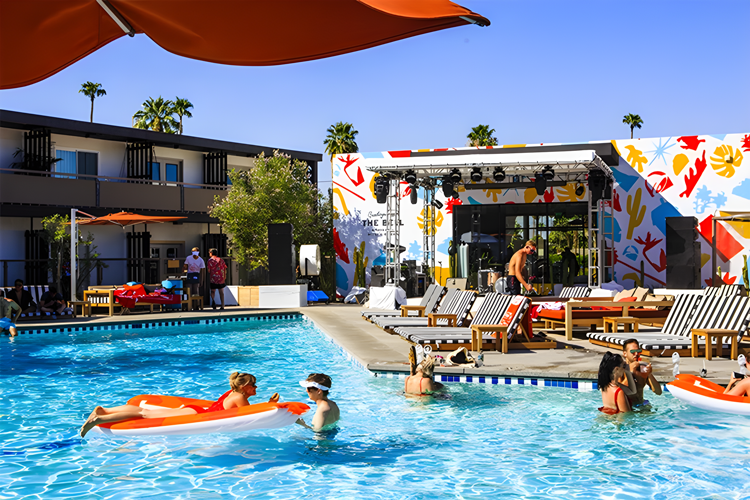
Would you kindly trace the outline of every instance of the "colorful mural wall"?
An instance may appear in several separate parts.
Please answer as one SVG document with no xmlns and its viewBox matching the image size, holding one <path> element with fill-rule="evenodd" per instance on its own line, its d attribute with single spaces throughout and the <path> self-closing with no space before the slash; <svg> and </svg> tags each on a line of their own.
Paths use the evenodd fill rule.
<svg viewBox="0 0 750 500">
<path fill-rule="evenodd" d="M 629 287 L 638 284 L 657 288 L 665 286 L 666 268 L 665 218 L 672 216 L 696 216 L 699 221 L 702 251 L 702 279 L 708 284 L 711 279 L 711 218 L 729 212 L 750 212 L 750 164 L 743 165 L 743 155 L 750 151 L 750 133 L 612 141 L 620 156 L 619 166 L 613 167 L 616 181 L 613 193 L 615 220 L 615 281 Z M 337 290 L 343 295 L 361 280 L 373 265 L 384 265 L 385 205 L 377 204 L 374 193 L 374 174 L 366 169 L 376 159 L 409 156 L 410 151 L 388 151 L 377 153 L 361 153 L 335 156 L 332 167 L 335 219 L 334 240 L 337 256 Z M 482 190 L 459 190 L 460 200 L 446 199 L 438 189 L 435 197 L 445 205 L 436 215 L 437 277 L 447 276 L 449 243 L 452 237 L 452 211 L 455 204 L 544 203 L 583 201 L 588 200 L 588 190 L 581 195 L 575 195 L 575 183 L 549 189 L 539 197 L 534 189 Z M 743 255 L 750 253 L 750 223 L 729 222 L 717 224 L 717 266 L 721 268 L 721 279 L 727 283 L 742 283 Z M 410 189 L 406 183 L 401 184 L 401 245 L 407 249 L 400 257 L 422 261 L 423 204 L 421 194 L 416 206 L 409 203 Z M 644 263 L 644 283 L 640 283 L 641 263 Z M 474 148 L 456 148 L 431 151 L 454 151 Z"/>
</svg>

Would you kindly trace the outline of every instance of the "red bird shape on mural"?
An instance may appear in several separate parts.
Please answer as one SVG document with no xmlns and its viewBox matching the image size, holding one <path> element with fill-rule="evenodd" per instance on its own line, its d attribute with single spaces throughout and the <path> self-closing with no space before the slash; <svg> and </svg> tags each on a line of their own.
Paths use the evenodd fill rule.
<svg viewBox="0 0 750 500">
<path fill-rule="evenodd" d="M 750 134 L 747 134 L 741 139 L 743 151 L 748 152 L 750 152 Z"/>
<path fill-rule="evenodd" d="M 681 145 L 682 150 L 683 149 L 696 151 L 700 143 L 705 142 L 705 139 L 698 139 L 698 136 L 682 136 L 677 139 L 678 142 L 683 142 L 683 145 Z"/>
<path fill-rule="evenodd" d="M 462 205 L 463 203 L 461 199 L 455 199 L 451 197 L 449 197 L 446 201 L 445 206 L 446 204 L 446 213 L 451 214 L 453 213 L 453 206 L 456 205 Z"/>
<path fill-rule="evenodd" d="M 615 210 L 619 212 L 621 211 L 621 209 L 619 193 L 617 190 L 613 190 L 613 205 Z"/>
<path fill-rule="evenodd" d="M 336 228 L 333 229 L 334 243 L 334 249 L 338 258 L 349 265 L 350 261 L 348 255 L 348 250 L 346 246 L 341 242 L 338 232 Z"/>
<path fill-rule="evenodd" d="M 350 155 L 347 155 L 346 159 L 342 156 L 338 157 L 338 160 L 345 163 L 343 170 L 345 174 L 355 186 L 358 186 L 364 182 L 364 179 L 359 166 L 356 167 L 356 180 L 352 178 L 347 169 L 359 159 L 357 156 L 353 160 Z"/>
</svg>

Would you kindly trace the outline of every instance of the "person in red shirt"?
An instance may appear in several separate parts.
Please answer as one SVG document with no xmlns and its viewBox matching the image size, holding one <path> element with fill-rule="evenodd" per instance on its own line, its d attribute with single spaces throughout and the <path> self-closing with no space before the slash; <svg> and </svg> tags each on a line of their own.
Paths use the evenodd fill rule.
<svg viewBox="0 0 750 500">
<path fill-rule="evenodd" d="M 211 300 L 213 309 L 216 309 L 216 302 L 214 294 L 214 290 L 217 290 L 220 298 L 221 306 L 222 311 L 224 308 L 224 292 L 227 269 L 227 265 L 222 259 L 218 257 L 218 250 L 213 248 L 209 250 L 210 257 L 207 264 L 207 268 L 210 278 Z"/>
</svg>

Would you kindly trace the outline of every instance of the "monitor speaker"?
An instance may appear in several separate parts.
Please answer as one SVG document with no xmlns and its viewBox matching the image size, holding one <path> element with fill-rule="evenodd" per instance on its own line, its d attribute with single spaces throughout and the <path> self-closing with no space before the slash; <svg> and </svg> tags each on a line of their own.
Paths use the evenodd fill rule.
<svg viewBox="0 0 750 500">
<path fill-rule="evenodd" d="M 285 223 L 283 224 L 268 224 L 268 257 L 269 277 L 268 281 L 270 285 L 282 285 L 295 284 L 296 278 L 296 254 L 293 241 L 293 228 L 292 224 Z"/>
<path fill-rule="evenodd" d="M 666 222 L 666 284 L 667 288 L 682 289 L 696 289 L 701 288 L 700 276 L 701 260 L 701 246 L 698 240 L 697 219 L 693 217 L 667 217 Z"/>
</svg>

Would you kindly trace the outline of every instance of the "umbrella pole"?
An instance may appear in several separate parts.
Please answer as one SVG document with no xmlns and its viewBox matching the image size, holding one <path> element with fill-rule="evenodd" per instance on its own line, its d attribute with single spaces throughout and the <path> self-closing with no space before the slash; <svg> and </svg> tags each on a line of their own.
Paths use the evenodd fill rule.
<svg viewBox="0 0 750 500">
<path fill-rule="evenodd" d="M 76 266 L 77 242 L 77 230 L 76 217 L 78 210 L 76 209 L 71 209 L 71 236 L 70 255 L 71 263 L 70 261 L 71 284 L 71 301 L 77 301 L 76 294 L 77 288 L 76 277 L 77 273 Z"/>
</svg>

